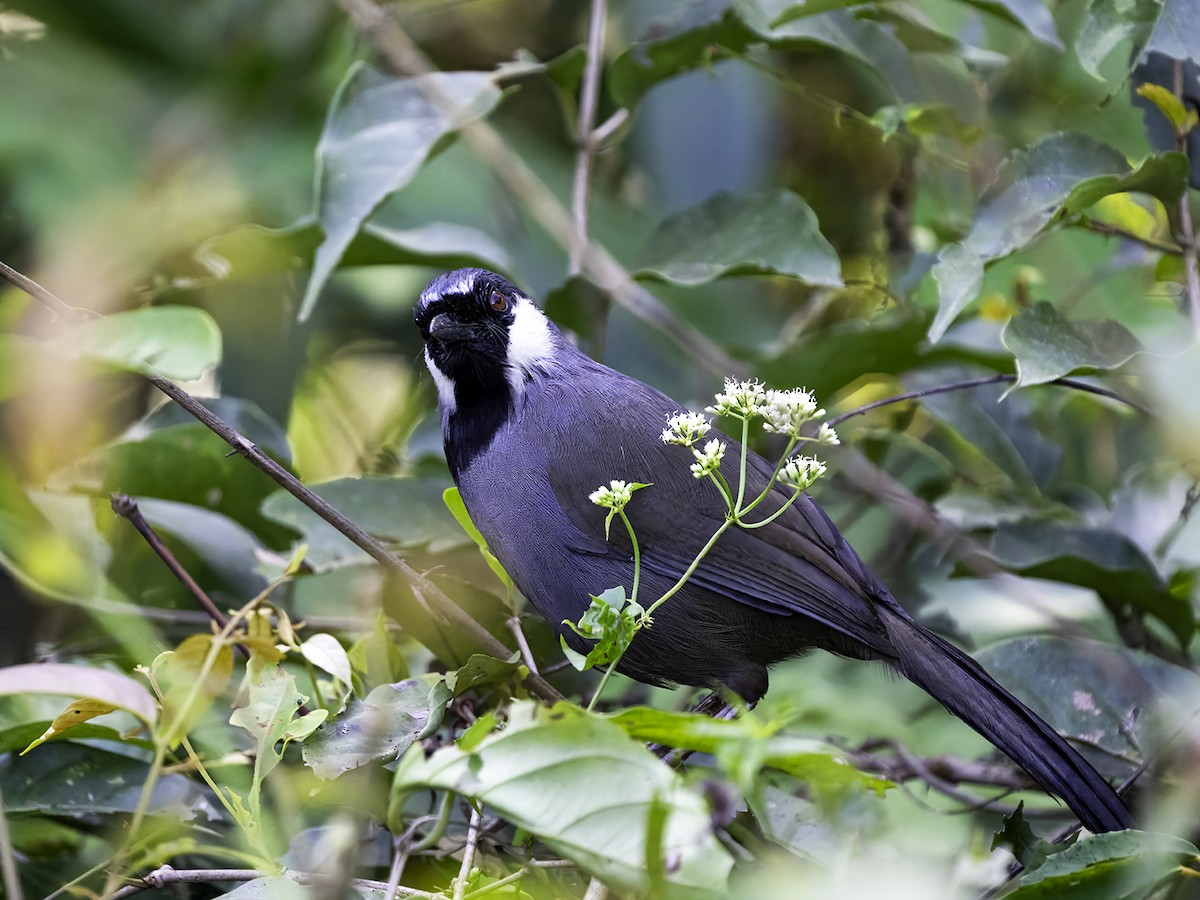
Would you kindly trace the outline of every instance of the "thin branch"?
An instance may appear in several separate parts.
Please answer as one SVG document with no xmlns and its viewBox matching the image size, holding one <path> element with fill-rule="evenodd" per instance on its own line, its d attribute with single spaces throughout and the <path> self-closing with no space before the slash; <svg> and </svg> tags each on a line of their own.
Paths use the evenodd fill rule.
<svg viewBox="0 0 1200 900">
<path fill-rule="evenodd" d="M 1080 227 L 1107 236 L 1119 238 L 1140 244 L 1155 251 L 1177 256 L 1183 256 L 1183 251 L 1178 245 L 1157 240 L 1137 234 L 1122 227 L 1081 216 L 1073 223 Z"/>
<path fill-rule="evenodd" d="M 598 879 L 593 877 L 590 882 L 584 895 L 583 900 L 605 900 L 608 895 L 608 889 L 606 885 Z"/>
<path fill-rule="evenodd" d="M 458 876 L 454 881 L 453 900 L 463 900 L 469 875 L 474 862 L 480 831 L 481 814 L 478 809 L 472 808 L 465 846 Z"/>
<path fill-rule="evenodd" d="M 998 374 L 953 382 L 925 389 L 912 391 L 869 403 L 833 417 L 826 421 L 832 427 L 848 419 L 881 407 L 913 399 L 1004 382 L 1016 382 L 1019 376 L 1012 374 Z M 1060 378 L 1046 383 L 1107 397 L 1125 404 L 1147 416 L 1153 415 L 1147 408 L 1108 389 L 1067 378 Z"/>
<path fill-rule="evenodd" d="M 284 876 L 302 885 L 321 885 L 340 884 L 340 880 L 321 873 L 290 871 L 273 872 L 255 869 L 195 869 L 177 870 L 167 864 L 145 875 L 137 882 L 126 886 L 112 893 L 106 900 L 123 900 L 144 890 L 161 888 L 173 884 L 196 883 L 245 882 L 272 876 Z M 441 895 L 401 887 L 397 889 L 397 896 L 434 900 Z M 352 879 L 351 885 L 372 890 L 382 891 L 388 888 L 387 883 L 366 879 Z"/>
<path fill-rule="evenodd" d="M 583 251 L 582 270 L 628 312 L 663 333 L 697 361 L 715 373 L 745 377 L 747 367 L 693 325 L 676 317 L 659 299 L 635 282 L 608 249 L 589 239 Z M 522 158 L 511 150 L 495 129 L 485 121 L 476 119 L 460 125 L 459 135 L 510 194 L 519 201 L 550 237 L 569 251 L 575 231 L 572 215 Z M 372 0 L 338 0 L 365 37 L 371 41 L 397 74 L 430 75 L 435 69 L 405 31 Z M 431 103 L 450 112 L 457 106 L 434 81 L 427 80 L 421 85 Z"/>
<path fill-rule="evenodd" d="M 305 485 L 256 445 L 173 382 L 147 368 L 142 374 L 146 380 L 232 446 L 234 450 L 390 571 L 404 580 L 416 595 L 487 654 L 500 659 L 511 658 L 512 652 L 428 579 Z M 56 312 L 77 320 L 80 314 L 43 287 L 0 261 L 0 273 L 15 285 Z M 525 681 L 531 692 L 548 702 L 556 702 L 565 698 L 541 677 L 531 672 Z"/>
<path fill-rule="evenodd" d="M 1188 302 L 1188 307 L 1194 330 L 1200 337 L 1200 266 L 1195 232 L 1193 226 L 1190 203 L 1190 192 L 1186 184 L 1179 201 L 1179 215 L 1185 273 L 1185 289 Z M 1188 103 L 1184 98 L 1184 64 L 1182 60 L 1176 59 L 1173 64 L 1173 92 L 1182 104 Z M 1176 149 L 1187 157 L 1189 146 L 1186 131 L 1181 128 L 1176 128 Z"/>
<path fill-rule="evenodd" d="M 534 657 L 525 635 L 518 615 L 513 615 L 508 619 L 507 624 L 517 643 L 523 662 L 530 671 L 535 674 L 540 674 Z"/>
<path fill-rule="evenodd" d="M 936 791 L 967 806 L 971 810 L 984 810 L 1009 814 L 1013 813 L 1013 807 L 993 800 L 982 798 L 960 789 L 954 784 L 934 772 L 918 757 L 902 745 L 897 742 L 892 744 L 894 750 L 898 757 L 923 781 Z"/>
<path fill-rule="evenodd" d="M 227 626 L 229 619 L 215 604 L 173 555 L 141 513 L 134 498 L 122 493 L 114 493 L 111 497 L 111 505 L 114 512 L 119 517 L 126 518 L 141 535 L 166 566 L 193 596 L 211 620 L 223 629 Z M 238 649 L 247 660 L 251 654 L 243 644 L 237 644 Z"/>
<path fill-rule="evenodd" d="M 888 746 L 894 751 L 889 754 L 880 754 L 864 748 L 845 752 L 847 758 L 857 769 L 878 774 L 894 782 L 924 779 L 931 774 L 944 783 L 955 785 L 973 784 L 1001 788 L 1009 791 L 1036 789 L 1037 785 L 1023 772 L 1007 765 L 966 760 L 948 756 L 918 759 L 908 751 L 901 753 L 896 743 L 889 741 L 872 741 L 868 746 Z"/>
<path fill-rule="evenodd" d="M 597 108 L 606 19 L 606 0 L 591 0 L 586 62 L 581 91 L 576 134 L 577 149 L 572 198 L 572 212 L 575 224 L 574 237 L 569 253 L 569 275 L 577 275 L 581 271 L 584 252 L 588 242 L 588 206 L 590 171 L 596 147 L 593 129 Z"/>
<path fill-rule="evenodd" d="M 23 896 L 19 879 L 16 858 L 9 830 L 7 815 L 2 794 L 0 794 L 0 870 L 6 897 L 10 900 L 22 900 Z"/>
</svg>

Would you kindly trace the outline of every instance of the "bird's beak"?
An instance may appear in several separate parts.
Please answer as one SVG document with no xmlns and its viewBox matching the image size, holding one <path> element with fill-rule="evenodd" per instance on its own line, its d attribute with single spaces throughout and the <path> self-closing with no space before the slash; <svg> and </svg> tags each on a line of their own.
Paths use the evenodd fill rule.
<svg viewBox="0 0 1200 900">
<path fill-rule="evenodd" d="M 445 312 L 435 316 L 430 323 L 429 328 L 430 336 L 445 344 L 462 342 L 474 336 L 475 330 L 474 326 L 454 321 Z"/>
</svg>

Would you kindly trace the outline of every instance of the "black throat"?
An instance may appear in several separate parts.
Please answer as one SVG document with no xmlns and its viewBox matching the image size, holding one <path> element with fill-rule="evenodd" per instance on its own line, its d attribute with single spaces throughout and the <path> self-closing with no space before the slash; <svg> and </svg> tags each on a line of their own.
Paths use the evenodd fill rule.
<svg viewBox="0 0 1200 900">
<path fill-rule="evenodd" d="M 499 430 L 515 411 L 514 400 L 505 366 L 497 361 L 485 358 L 476 360 L 470 371 L 459 371 L 453 379 L 456 408 L 445 417 L 443 424 L 444 450 L 451 473 L 457 485 L 461 474 L 479 454 L 488 448 Z"/>
</svg>

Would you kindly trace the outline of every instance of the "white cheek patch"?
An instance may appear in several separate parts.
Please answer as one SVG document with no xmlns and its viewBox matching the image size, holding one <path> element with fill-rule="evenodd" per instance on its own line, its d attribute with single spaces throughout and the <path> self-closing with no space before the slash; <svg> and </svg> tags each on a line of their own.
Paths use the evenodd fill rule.
<svg viewBox="0 0 1200 900">
<path fill-rule="evenodd" d="M 456 408 L 455 392 L 453 383 L 436 364 L 433 360 L 427 347 L 425 348 L 424 355 L 427 366 L 434 380 L 438 393 L 440 405 L 448 412 L 453 413 Z"/>
<path fill-rule="evenodd" d="M 547 368 L 553 356 L 553 343 L 550 326 L 545 316 L 529 299 L 522 297 L 517 300 L 514 312 L 514 317 L 509 329 L 507 355 L 507 375 L 515 397 L 521 396 L 527 376 L 534 370 Z"/>
</svg>

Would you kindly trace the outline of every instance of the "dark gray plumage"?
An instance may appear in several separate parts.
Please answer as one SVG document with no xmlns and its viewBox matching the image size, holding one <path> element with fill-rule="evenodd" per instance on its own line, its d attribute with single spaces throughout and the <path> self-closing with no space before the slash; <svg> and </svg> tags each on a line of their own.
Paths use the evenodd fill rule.
<svg viewBox="0 0 1200 900">
<path fill-rule="evenodd" d="M 592 594 L 632 581 L 632 552 L 628 538 L 618 526 L 605 541 L 605 511 L 590 503 L 588 493 L 613 479 L 651 483 L 626 508 L 642 549 L 642 601 L 648 605 L 675 583 L 722 520 L 726 507 L 712 486 L 691 476 L 689 452 L 658 440 L 668 417 L 682 407 L 663 394 L 590 359 L 573 347 L 517 288 L 500 276 L 478 269 L 463 269 L 438 277 L 425 289 L 413 313 L 425 341 L 425 357 L 438 386 L 447 459 L 471 517 L 522 593 L 574 648 L 586 653 L 587 643 L 559 623 L 580 618 Z M 653 684 L 726 685 L 751 703 L 766 693 L 769 665 L 817 647 L 851 658 L 880 660 L 919 685 L 1063 799 L 1092 832 L 1130 827 L 1132 817 L 1100 775 L 1048 725 L 996 683 L 972 658 L 915 622 L 868 569 L 818 505 L 805 494 L 772 525 L 752 531 L 732 529 L 715 545 L 686 587 L 656 612 L 653 625 L 635 638 L 618 669 L 631 677 Z M 760 456 L 751 457 L 749 490 L 765 485 L 772 469 Z M 778 489 L 764 506 L 771 513 L 791 495 Z M 727 458 L 722 471 L 735 483 L 735 461 Z"/>
</svg>

